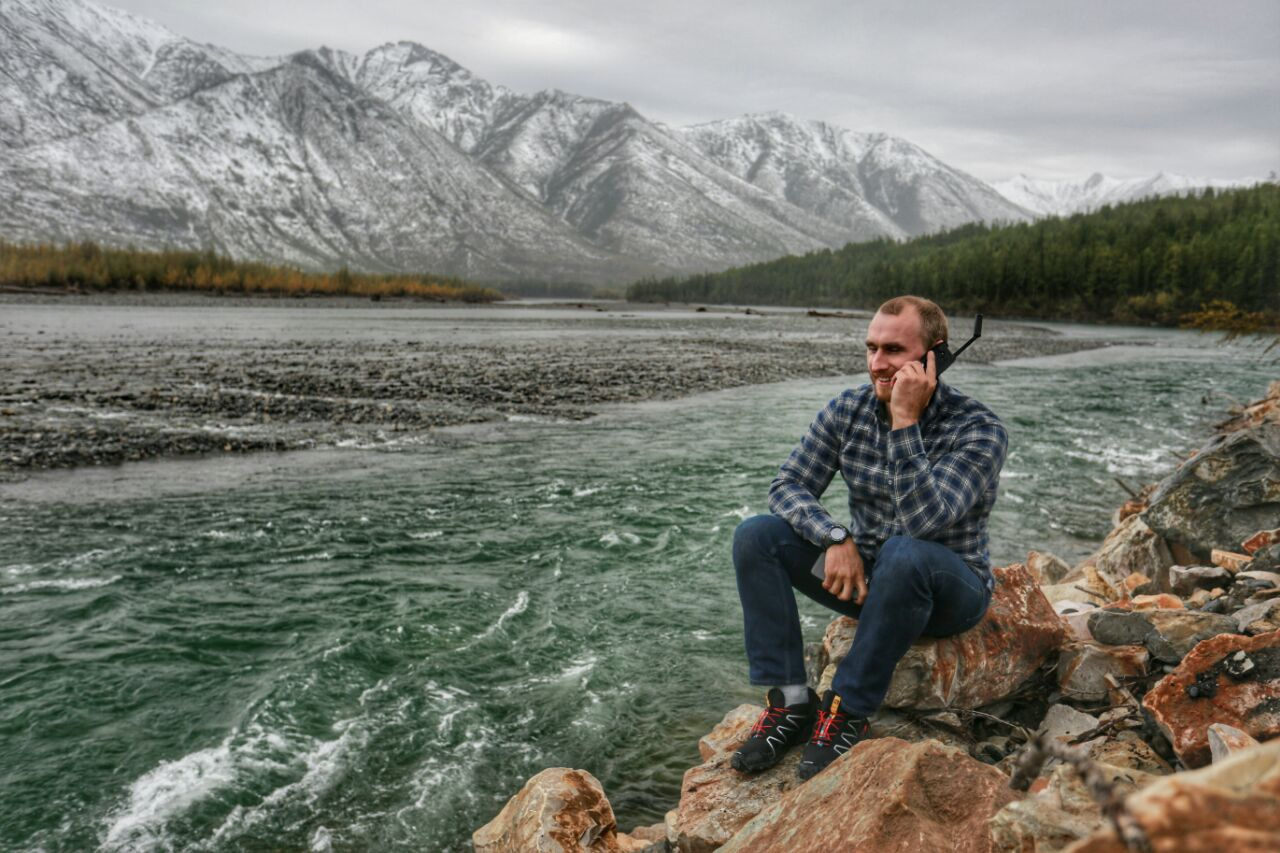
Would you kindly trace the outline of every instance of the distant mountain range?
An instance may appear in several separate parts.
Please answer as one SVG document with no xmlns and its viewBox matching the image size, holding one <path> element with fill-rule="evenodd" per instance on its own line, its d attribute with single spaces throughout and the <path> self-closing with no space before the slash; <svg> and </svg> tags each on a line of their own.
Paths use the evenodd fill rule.
<svg viewBox="0 0 1280 853">
<path fill-rule="evenodd" d="M 647 119 L 631 106 L 552 90 L 526 96 L 486 82 L 441 54 L 409 42 L 383 45 L 359 56 L 323 48 L 282 57 L 251 57 L 184 38 L 152 22 L 87 0 L 0 0 L 0 195 L 0 237 L 11 240 L 91 240 L 149 248 L 209 248 L 238 257 L 332 269 L 342 264 L 368 271 L 431 271 L 482 280 L 535 278 L 621 283 L 642 276 L 711 270 L 878 237 L 904 238 L 976 221 L 1023 221 L 1057 209 L 1046 183 L 1027 180 L 999 191 L 898 137 L 847 130 L 774 112 L 676 129 Z"/>
<path fill-rule="evenodd" d="M 1055 180 L 1031 178 L 1025 175 L 994 183 L 993 187 L 1009 200 L 1039 216 L 1084 213 L 1099 209 L 1105 205 L 1115 205 L 1150 197 L 1181 195 L 1211 187 L 1222 189 L 1250 185 L 1256 182 L 1249 180 L 1235 181 L 1197 178 L 1162 172 L 1148 178 L 1118 179 L 1095 173 L 1082 180 Z"/>
</svg>

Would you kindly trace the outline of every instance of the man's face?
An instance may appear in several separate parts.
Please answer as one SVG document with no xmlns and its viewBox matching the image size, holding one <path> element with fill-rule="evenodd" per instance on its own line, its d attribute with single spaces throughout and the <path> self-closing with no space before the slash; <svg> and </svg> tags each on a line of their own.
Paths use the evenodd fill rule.
<svg viewBox="0 0 1280 853">
<path fill-rule="evenodd" d="M 917 361 L 925 355 L 926 349 L 924 345 L 920 317 L 915 308 L 909 306 L 897 315 L 875 314 L 868 329 L 866 341 L 868 370 L 877 398 L 888 404 L 892 393 L 893 377 L 902 366 L 912 360 Z"/>
</svg>

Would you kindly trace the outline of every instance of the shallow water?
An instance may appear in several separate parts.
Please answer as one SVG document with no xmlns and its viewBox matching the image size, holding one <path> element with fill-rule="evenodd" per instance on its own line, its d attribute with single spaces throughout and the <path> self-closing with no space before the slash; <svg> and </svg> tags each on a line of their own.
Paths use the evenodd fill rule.
<svg viewBox="0 0 1280 853">
<path fill-rule="evenodd" d="M 47 474 L 0 488 L 0 848 L 87 849 L 458 849 L 532 774 L 549 765 L 585 768 L 601 779 L 623 827 L 657 821 L 678 799 L 681 773 L 697 760 L 696 741 L 726 710 L 755 694 L 745 683 L 739 612 L 727 551 L 738 520 L 765 509 L 767 483 L 817 408 L 858 376 L 736 389 L 672 402 L 614 407 L 586 423 L 522 422 L 440 432 L 392 446 L 137 464 L 119 468 Z M 991 529 L 995 562 L 1019 560 L 1030 547 L 1077 559 L 1094 547 L 1124 496 L 1114 476 L 1136 485 L 1169 471 L 1179 453 L 1198 445 L 1229 402 L 1259 396 L 1275 367 L 1258 361 L 1256 350 L 1186 333 L 1132 331 L 1133 346 L 984 367 L 960 364 L 948 376 L 956 386 L 983 399 L 1005 419 L 1013 443 Z M 826 622 L 820 607 L 801 608 L 813 640 Z"/>
</svg>

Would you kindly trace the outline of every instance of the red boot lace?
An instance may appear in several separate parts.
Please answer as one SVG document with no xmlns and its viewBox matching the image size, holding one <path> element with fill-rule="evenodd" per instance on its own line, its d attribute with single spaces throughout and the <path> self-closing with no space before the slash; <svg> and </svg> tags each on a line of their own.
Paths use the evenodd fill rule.
<svg viewBox="0 0 1280 853">
<path fill-rule="evenodd" d="M 829 713 L 819 708 L 817 724 L 812 737 L 812 742 L 824 747 L 831 745 L 833 739 L 831 730 L 833 726 L 842 726 L 847 716 L 841 710 Z"/>
<path fill-rule="evenodd" d="M 754 725 L 751 731 L 751 736 L 764 736 L 766 733 L 766 728 L 775 725 L 788 709 L 785 707 L 780 707 L 768 706 L 762 713 Z"/>
</svg>

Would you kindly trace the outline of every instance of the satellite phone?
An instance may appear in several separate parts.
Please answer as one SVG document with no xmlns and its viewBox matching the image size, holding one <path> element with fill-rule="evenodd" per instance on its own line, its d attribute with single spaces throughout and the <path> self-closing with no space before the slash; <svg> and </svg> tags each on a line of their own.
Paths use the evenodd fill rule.
<svg viewBox="0 0 1280 853">
<path fill-rule="evenodd" d="M 975 341 L 981 337 L 982 323 L 983 318 L 982 314 L 977 314 L 974 321 L 972 337 L 953 353 L 945 341 L 932 348 L 935 357 L 936 375 L 939 376 L 954 363 L 957 358 Z M 920 361 L 927 369 L 927 355 Z"/>
<path fill-rule="evenodd" d="M 983 314 L 977 314 L 975 318 L 971 337 L 957 350 L 953 353 L 945 341 L 935 346 L 931 350 L 935 356 L 936 376 L 940 376 L 946 369 L 950 367 L 963 352 L 981 336 Z M 821 580 L 825 580 L 825 550 L 818 558 L 811 569 L 811 573 Z M 927 355 L 921 359 L 921 363 L 927 368 Z"/>
</svg>

